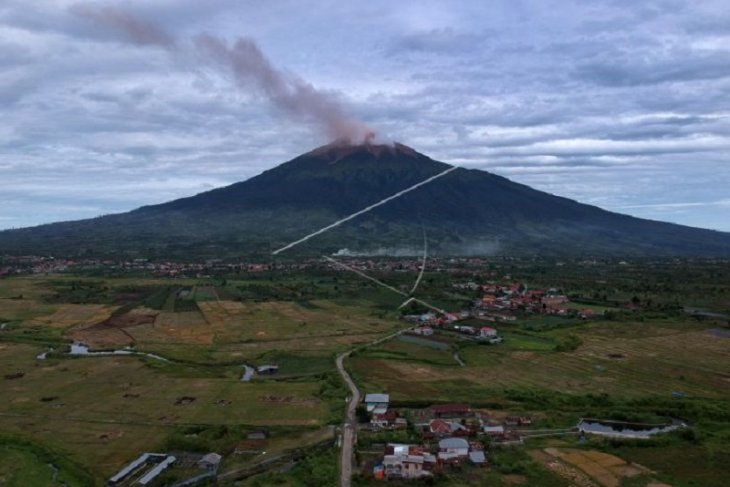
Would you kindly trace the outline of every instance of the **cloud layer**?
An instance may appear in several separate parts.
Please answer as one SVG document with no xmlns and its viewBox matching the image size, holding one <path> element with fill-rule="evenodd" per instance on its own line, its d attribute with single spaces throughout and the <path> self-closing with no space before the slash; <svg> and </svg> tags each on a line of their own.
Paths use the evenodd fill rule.
<svg viewBox="0 0 730 487">
<path fill-rule="evenodd" d="M 262 48 L 288 88 L 321 93 L 378 131 L 445 162 L 486 169 L 538 188 L 628 214 L 730 231 L 730 207 L 730 12 L 723 1 L 578 2 L 506 1 L 498 2 L 374 1 L 356 5 L 349 2 L 284 0 L 277 2 L 126 1 L 124 11 L 140 20 L 136 45 L 110 27 L 79 16 L 75 2 L 5 0 L 0 7 L 0 177 L 6 183 L 0 195 L 0 229 L 95 216 L 180 197 L 244 179 L 330 140 L 303 117 L 283 118 L 260 87 L 207 61 L 193 65 L 187 57 L 170 55 L 169 46 L 202 33 L 229 65 L 235 49 Z M 255 39 L 257 44 L 235 44 L 238 38 Z M 324 106 L 315 94 L 311 106 Z M 113 3 L 94 2 L 102 10 Z"/>
</svg>

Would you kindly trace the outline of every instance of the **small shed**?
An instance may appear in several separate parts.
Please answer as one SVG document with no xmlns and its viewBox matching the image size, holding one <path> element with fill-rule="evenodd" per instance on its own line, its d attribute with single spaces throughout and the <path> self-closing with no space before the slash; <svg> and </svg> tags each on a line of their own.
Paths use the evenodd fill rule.
<svg viewBox="0 0 730 487">
<path fill-rule="evenodd" d="M 247 439 L 252 440 L 264 440 L 268 438 L 269 434 L 268 430 L 265 428 L 258 428 L 253 431 L 249 433 L 248 432 Z"/>
<path fill-rule="evenodd" d="M 198 461 L 198 466 L 203 469 L 210 470 L 216 470 L 219 466 L 222 459 L 222 456 L 216 453 L 212 452 L 205 455 Z"/>
</svg>

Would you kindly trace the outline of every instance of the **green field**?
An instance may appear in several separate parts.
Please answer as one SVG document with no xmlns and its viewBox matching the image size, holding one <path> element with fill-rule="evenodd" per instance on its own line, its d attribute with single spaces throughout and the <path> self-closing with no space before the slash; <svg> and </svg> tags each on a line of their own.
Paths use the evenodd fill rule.
<svg viewBox="0 0 730 487">
<path fill-rule="evenodd" d="M 187 428 L 202 426 L 230 429 L 224 440 L 213 443 L 225 451 L 245 437 L 246 427 L 293 428 L 284 437 L 272 439 L 267 449 L 290 448 L 299 428 L 316 429 L 337 421 L 345 393 L 334 372 L 334 354 L 355 344 L 367 342 L 402 325 L 369 302 L 350 299 L 299 301 L 243 301 L 218 299 L 238 295 L 241 281 L 226 286 L 154 279 L 82 279 L 56 276 L 49 278 L 0 279 L 0 322 L 8 324 L 0 332 L 0 376 L 14 377 L 3 381 L 4 400 L 0 406 L 0 431 L 54 453 L 59 469 L 58 479 L 68 478 L 68 485 L 81 485 L 91 477 L 96 486 L 140 452 L 164 448 Z M 2 466 L 3 485 L 41 485 L 54 474 L 30 451 L 9 446 Z M 71 340 L 80 340 L 100 350 L 133 345 L 137 351 L 155 353 L 169 360 L 164 362 L 149 358 L 130 356 L 68 357 L 62 354 Z M 256 378 L 247 384 L 240 381 L 243 363 L 259 364 L 276 363 L 281 367 L 277 376 Z M 79 466 L 83 476 L 72 477 L 64 465 Z M 139 315 L 151 317 L 149 322 L 137 326 L 132 318 Z M 35 358 L 50 346 L 55 350 L 44 361 Z M 194 306 L 181 308 L 180 303 L 189 301 Z M 113 317 L 123 319 L 100 324 Z M 182 298 L 181 289 L 190 290 Z"/>
<path fill-rule="evenodd" d="M 330 426 L 341 421 L 346 392 L 334 369 L 334 355 L 404 327 L 397 308 L 402 298 L 349 274 L 306 271 L 203 279 L 166 279 L 135 277 L 48 276 L 0 278 L 0 379 L 3 400 L 0 404 L 0 484 L 24 486 L 64 482 L 69 486 L 102 485 L 107 477 L 141 452 L 154 450 L 217 451 L 225 455 L 224 470 L 251 469 L 266 459 L 263 450 L 285 456 L 296 450 L 299 462 L 290 473 L 254 475 L 242 485 L 307 485 L 333 478 L 331 450 L 322 446 L 333 437 Z M 471 299 L 467 292 L 454 293 L 451 283 L 461 278 L 488 282 L 506 274 L 535 286 L 559 286 L 579 301 L 571 306 L 607 311 L 606 316 L 586 321 L 574 318 L 517 313 L 518 321 L 495 324 L 505 341 L 497 346 L 479 343 L 445 332 L 437 343 L 403 337 L 358 350 L 346 364 L 362 391 L 388 392 L 396 405 L 421 406 L 436 402 L 466 402 L 497 414 L 530 413 L 541 427 L 566 428 L 586 416 L 642 421 L 682 418 L 692 424 L 691 435 L 676 435 L 648 445 L 592 440 L 586 446 L 567 440 L 552 446 L 601 450 L 658 472 L 651 478 L 676 486 L 723 486 L 730 443 L 730 342 L 727 320 L 686 315 L 680 305 L 704 307 L 725 313 L 730 307 L 730 291 L 723 268 L 676 266 L 666 263 L 583 269 L 581 262 L 571 267 L 504 261 L 457 276 L 428 272 L 421 287 L 422 297 L 448 309 L 461 310 Z M 450 474 L 440 480 L 440 485 L 568 485 L 529 455 L 549 444 L 532 439 L 525 449 L 494 454 L 489 469 Z M 100 350 L 132 346 L 138 351 L 161 355 L 167 362 L 139 356 L 68 357 L 62 353 L 74 339 Z M 269 427 L 272 437 L 256 453 L 233 455 L 234 448 L 257 426 Z M 244 364 L 273 364 L 280 365 L 279 374 L 240 382 Z M 377 275 L 395 286 L 410 287 L 412 275 L 382 272 Z M 626 311 L 625 300 L 642 302 L 637 311 Z M 620 487 L 632 487 L 644 480 L 631 479 Z M 53 348 L 45 361 L 35 357 Z M 355 484 L 371 485 L 358 477 Z M 713 275 L 712 287 L 703 281 Z M 685 281 L 675 276 L 687 272 Z"/>
</svg>

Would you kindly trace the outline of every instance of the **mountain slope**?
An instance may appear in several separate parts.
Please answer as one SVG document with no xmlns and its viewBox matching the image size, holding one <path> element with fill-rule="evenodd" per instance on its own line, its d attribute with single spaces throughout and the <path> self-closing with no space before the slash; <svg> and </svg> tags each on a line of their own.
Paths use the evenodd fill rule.
<svg viewBox="0 0 730 487">
<path fill-rule="evenodd" d="M 123 214 L 0 232 L 0 253 L 114 256 L 124 255 L 157 258 L 180 258 L 225 257 L 250 253 L 267 255 L 273 250 L 445 170 L 451 166 L 433 160 L 403 145 L 350 145 L 333 143 L 305 154 L 243 182 L 158 205 L 148 206 Z M 408 252 L 421 246 L 423 230 L 428 236 L 431 248 L 442 253 L 469 253 L 498 252 L 510 254 L 537 253 L 551 255 L 687 255 L 730 256 L 730 234 L 629 217 L 539 191 L 487 172 L 460 168 L 294 249 L 289 254 L 337 251 L 344 248 L 365 252 L 383 250 Z"/>
</svg>

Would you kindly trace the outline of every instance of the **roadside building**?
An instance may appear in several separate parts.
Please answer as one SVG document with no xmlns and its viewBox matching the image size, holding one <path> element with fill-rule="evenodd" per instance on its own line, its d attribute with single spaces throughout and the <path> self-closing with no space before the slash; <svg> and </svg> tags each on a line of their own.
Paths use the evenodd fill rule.
<svg viewBox="0 0 730 487">
<path fill-rule="evenodd" d="M 366 408 L 367 412 L 373 414 L 383 414 L 387 411 L 389 403 L 389 394 L 379 393 L 370 393 L 365 396 L 364 401 Z"/>
</svg>

